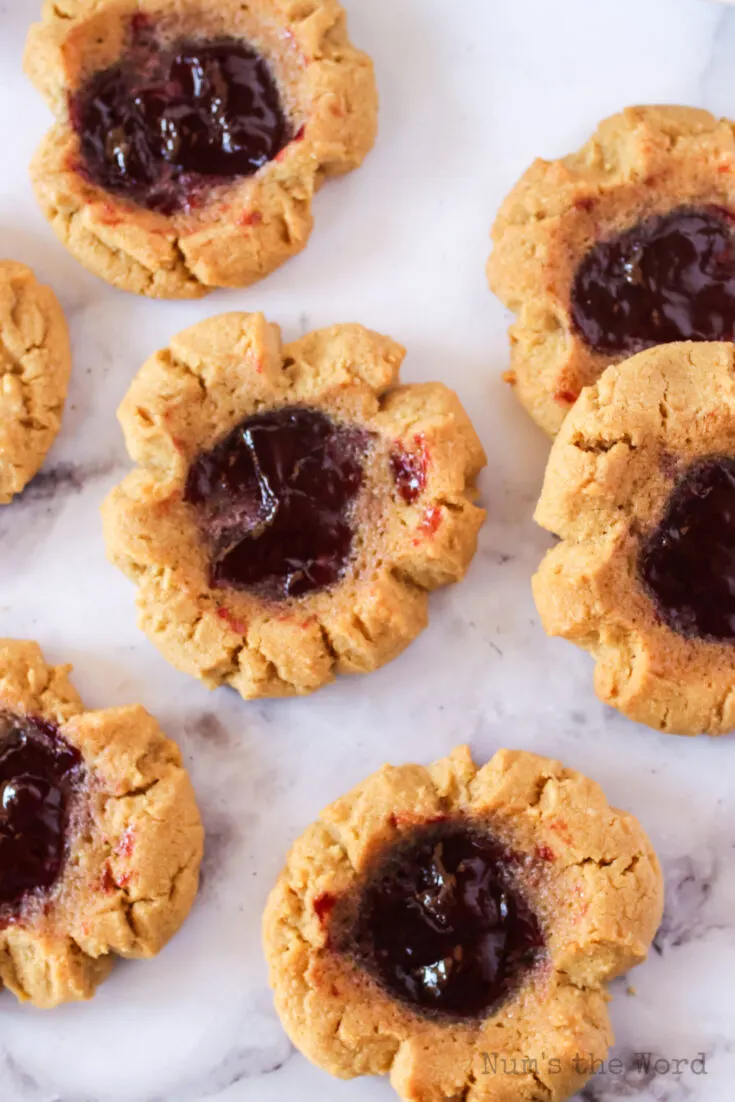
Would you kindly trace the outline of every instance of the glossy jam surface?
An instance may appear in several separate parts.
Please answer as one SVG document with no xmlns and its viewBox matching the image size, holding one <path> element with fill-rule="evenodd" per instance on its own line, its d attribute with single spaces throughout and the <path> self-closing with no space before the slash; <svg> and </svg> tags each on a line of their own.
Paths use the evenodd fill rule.
<svg viewBox="0 0 735 1102">
<path fill-rule="evenodd" d="M 363 482 L 363 461 L 369 438 L 358 428 L 340 425 L 319 411 L 300 407 L 290 407 L 252 417 L 241 424 L 210 452 L 200 456 L 190 468 L 185 497 L 196 509 L 202 534 L 210 552 L 212 586 L 251 589 L 273 599 L 296 597 L 328 587 L 340 578 L 351 556 L 354 533 L 353 505 Z"/>
<path fill-rule="evenodd" d="M 169 214 L 192 205 L 202 188 L 227 179 L 251 175 L 280 152 L 292 137 L 273 75 L 266 61 L 244 42 L 235 40 L 181 41 L 167 47 L 158 42 L 147 22 L 134 31 L 130 48 L 116 65 L 93 76 L 71 100 L 71 118 L 81 142 L 82 161 L 86 174 L 97 185 L 149 209 Z"/>
<path fill-rule="evenodd" d="M 539 923 L 513 882 L 517 860 L 493 839 L 456 823 L 421 828 L 388 854 L 364 890 L 352 938 L 357 957 L 389 993 L 412 1006 L 458 1018 L 489 1017 L 514 992 L 543 952 L 544 940 Z"/>
<path fill-rule="evenodd" d="M 659 614 L 667 625 L 682 635 L 720 641 L 735 641 L 735 459 L 724 457 L 705 460 L 692 465 L 671 494 L 663 519 L 642 550 L 639 562 L 640 573 L 649 591 L 654 596 Z"/>
<path fill-rule="evenodd" d="M 417 437 L 414 443 L 415 450 L 409 451 L 402 444 L 397 444 L 391 453 L 390 460 L 391 470 L 398 493 L 407 504 L 412 504 L 416 502 L 422 493 L 426 485 L 427 473 L 427 459 L 425 445 L 421 437 Z"/>
<path fill-rule="evenodd" d="M 80 754 L 64 741 L 53 726 L 36 719 L 0 712 L 0 918 L 5 917 L 4 912 L 18 906 L 29 893 L 50 888 L 58 877 L 65 854 L 70 800 L 81 779 L 82 767 Z"/>
<path fill-rule="evenodd" d="M 727 211 L 714 207 L 693 208 L 683 207 L 664 215 L 650 217 L 623 233 L 591 248 L 579 266 L 574 281 L 571 299 L 573 325 L 591 350 L 611 354 L 631 354 L 654 345 L 683 340 L 710 341 L 732 341 L 735 336 L 735 244 L 733 218 Z"/>
</svg>

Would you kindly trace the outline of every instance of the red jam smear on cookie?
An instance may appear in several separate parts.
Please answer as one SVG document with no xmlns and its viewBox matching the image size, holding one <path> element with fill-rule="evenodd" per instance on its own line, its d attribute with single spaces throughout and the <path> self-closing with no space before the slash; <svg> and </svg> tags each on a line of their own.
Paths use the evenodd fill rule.
<svg viewBox="0 0 735 1102">
<path fill-rule="evenodd" d="M 681 635 L 713 641 L 735 642 L 735 458 L 722 457 L 706 459 L 693 464 L 680 480 L 670 497 L 662 520 L 642 550 L 638 568 L 646 586 L 655 599 L 658 613 L 665 624 Z"/>
<path fill-rule="evenodd" d="M 63 739 L 54 725 L 34 717 L 20 717 L 7 712 L 0 712 L 0 922 L 8 919 L 8 912 L 16 909 L 30 893 L 48 890 L 58 878 L 66 851 L 70 803 L 82 780 L 83 768 L 80 753 Z"/>
<path fill-rule="evenodd" d="M 279 153 L 294 137 L 274 77 L 266 60 L 244 41 L 229 39 L 207 41 L 185 40 L 166 46 L 157 41 L 154 27 L 143 21 L 133 25 L 131 46 L 118 63 L 92 77 L 71 99 L 71 119 L 80 140 L 83 172 L 93 183 L 150 210 L 168 214 L 194 206 L 201 189 L 235 177 L 249 177 Z"/>
<path fill-rule="evenodd" d="M 200 456 L 190 468 L 184 499 L 195 507 L 202 535 L 210 553 L 210 584 L 214 587 L 250 589 L 276 601 L 325 589 L 339 580 L 351 558 L 354 534 L 353 506 L 363 483 L 363 463 L 368 442 L 367 433 L 355 427 L 338 424 L 319 410 L 297 407 L 288 407 L 248 418 L 209 452 Z"/>
<path fill-rule="evenodd" d="M 427 479 L 427 460 L 426 447 L 422 437 L 418 436 L 414 441 L 417 451 L 407 451 L 402 444 L 397 443 L 391 452 L 390 459 L 391 470 L 398 494 L 408 505 L 416 502 L 425 488 Z"/>
<path fill-rule="evenodd" d="M 611 355 L 630 355 L 655 345 L 677 341 L 732 341 L 735 337 L 735 244 L 733 216 L 726 210 L 710 206 L 701 208 L 681 207 L 668 213 L 647 218 L 625 232 L 595 245 L 582 260 L 574 279 L 571 296 L 571 313 L 574 327 L 590 350 Z"/>
<path fill-rule="evenodd" d="M 390 994 L 415 1008 L 457 1018 L 473 1019 L 490 1016 L 514 993 L 543 954 L 545 943 L 541 927 L 517 886 L 515 874 L 521 860 L 489 836 L 463 824 L 441 824 L 422 828 L 388 852 L 362 893 L 356 925 L 350 935 L 358 960 Z"/>
</svg>

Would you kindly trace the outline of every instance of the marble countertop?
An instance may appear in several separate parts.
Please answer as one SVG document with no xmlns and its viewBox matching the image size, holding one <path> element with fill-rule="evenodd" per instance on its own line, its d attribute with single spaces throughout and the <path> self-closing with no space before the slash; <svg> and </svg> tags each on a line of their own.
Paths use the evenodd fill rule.
<svg viewBox="0 0 735 1102">
<path fill-rule="evenodd" d="M 529 579 L 549 540 L 530 520 L 549 447 L 499 378 L 506 364 L 506 314 L 487 291 L 483 272 L 491 221 L 504 194 L 535 154 L 560 155 L 580 145 L 601 117 L 633 102 L 681 101 L 735 116 L 735 11 L 699 0 L 347 0 L 354 39 L 376 59 L 383 104 L 381 141 L 361 172 L 325 188 L 316 202 L 316 230 L 306 252 L 261 286 L 191 304 L 150 303 L 115 291 L 80 269 L 56 241 L 34 206 L 26 166 L 49 121 L 47 110 L 20 72 L 24 36 L 41 0 L 0 0 L 0 253 L 31 264 L 59 293 L 72 328 L 76 364 L 64 426 L 42 474 L 20 499 L 0 511 L 0 634 L 38 639 L 52 660 L 74 662 L 76 683 L 91 707 L 142 701 L 183 746 L 209 832 L 201 896 L 182 934 L 154 961 L 120 964 L 93 1002 L 44 1014 L 0 998 L 0 1100 L 12 1102 L 385 1102 L 395 1096 L 384 1081 L 335 1082 L 292 1051 L 272 1008 L 260 947 L 259 914 L 289 845 L 321 808 L 385 761 L 430 761 L 465 739 L 481 761 L 504 745 L 552 754 L 601 781 L 611 801 L 639 815 L 666 865 L 668 900 L 664 922 L 649 962 L 614 986 L 613 1016 L 623 1071 L 600 1074 L 580 1096 L 587 1101 L 731 1102 L 735 1076 L 735 742 L 668 738 L 635 726 L 601 705 L 592 693 L 592 660 L 563 642 L 545 639 L 531 600 Z M 135 627 L 133 588 L 104 559 L 98 504 L 129 465 L 113 413 L 141 362 L 183 326 L 226 309 L 261 309 L 291 336 L 337 321 L 360 321 L 407 344 L 407 380 L 439 379 L 455 387 L 472 413 L 490 457 L 481 490 L 490 515 L 468 580 L 432 599 L 431 626 L 401 659 L 369 678 L 346 680 L 308 700 L 244 704 L 227 689 L 212 694 L 170 668 Z M 644 1069 L 635 1053 L 652 1053 L 666 1061 L 702 1059 L 686 1071 Z"/>
</svg>

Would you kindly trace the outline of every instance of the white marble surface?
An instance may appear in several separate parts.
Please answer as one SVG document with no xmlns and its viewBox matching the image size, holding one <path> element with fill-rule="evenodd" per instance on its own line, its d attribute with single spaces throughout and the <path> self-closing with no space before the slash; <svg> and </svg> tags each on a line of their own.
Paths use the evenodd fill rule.
<svg viewBox="0 0 735 1102">
<path fill-rule="evenodd" d="M 201 897 L 185 929 L 156 961 L 120 965 L 93 1003 L 42 1014 L 0 998 L 0 1100 L 17 1102 L 388 1102 L 393 1093 L 384 1081 L 335 1082 L 292 1052 L 273 1011 L 260 950 L 258 918 L 289 843 L 321 807 L 386 760 L 430 760 L 466 739 L 481 760 L 505 744 L 556 755 L 602 782 L 612 801 L 640 815 L 667 866 L 668 904 L 657 952 L 634 974 L 635 997 L 617 983 L 612 1011 L 626 1073 L 601 1076 L 581 1094 L 586 1101 L 731 1102 L 735 1086 L 735 742 L 669 739 L 630 724 L 595 701 L 589 659 L 562 642 L 546 640 L 535 615 L 528 582 L 548 540 L 530 521 L 548 447 L 498 377 L 506 362 L 505 312 L 486 290 L 483 270 L 489 226 L 501 198 L 533 156 L 563 154 L 584 140 L 600 117 L 634 101 L 679 101 L 735 115 L 735 11 L 697 0 L 348 0 L 354 38 L 376 58 L 383 103 L 381 141 L 362 171 L 325 189 L 316 203 L 317 229 L 306 253 L 260 287 L 194 304 L 154 304 L 118 293 L 85 273 L 58 245 L 35 208 L 25 168 L 50 118 L 22 76 L 20 62 L 25 32 L 41 0 L 0 0 L 0 253 L 31 263 L 58 291 L 71 321 L 76 365 L 64 427 L 42 475 L 20 500 L 0 511 L 0 634 L 39 639 L 52 659 L 75 663 L 77 684 L 92 707 L 141 700 L 185 748 L 207 822 L 208 844 Z M 132 587 L 105 561 L 97 509 L 128 463 L 113 413 L 139 363 L 185 324 L 233 308 L 262 309 L 291 336 L 328 322 L 360 320 L 408 345 L 407 379 L 441 379 L 456 387 L 475 419 L 491 459 L 481 487 L 490 515 L 467 582 L 433 599 L 431 628 L 399 661 L 372 677 L 343 682 L 310 700 L 246 705 L 227 690 L 212 695 L 169 668 L 135 628 Z M 705 1075 L 645 1075 L 631 1066 L 633 1052 L 687 1059 L 705 1052 Z"/>
</svg>

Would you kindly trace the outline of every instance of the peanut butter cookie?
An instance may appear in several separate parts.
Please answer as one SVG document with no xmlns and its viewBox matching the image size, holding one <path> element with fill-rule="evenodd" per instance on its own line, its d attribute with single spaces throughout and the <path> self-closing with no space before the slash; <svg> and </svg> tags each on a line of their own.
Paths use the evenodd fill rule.
<svg viewBox="0 0 735 1102">
<path fill-rule="evenodd" d="M 196 896 L 203 835 L 194 795 L 177 747 L 166 739 L 152 717 L 139 706 L 87 712 L 68 679 L 69 667 L 48 667 L 37 644 L 0 639 L 0 986 L 44 1009 L 91 996 L 110 971 L 115 954 L 125 957 L 149 957 L 158 952 L 183 923 Z"/>
<path fill-rule="evenodd" d="M 372 65 L 348 40 L 345 14 L 337 0 L 181 0 L 46 0 L 42 22 L 30 29 L 25 67 L 58 119 L 42 144 L 32 166 L 33 183 L 43 211 L 67 249 L 90 271 L 122 289 L 156 298 L 198 297 L 215 287 L 242 287 L 261 279 L 304 248 L 312 228 L 312 198 L 324 179 L 356 169 L 374 144 L 377 124 L 377 96 Z"/>
<path fill-rule="evenodd" d="M 331 806 L 295 844 L 268 903 L 264 919 L 264 944 L 278 1012 L 292 1042 L 313 1062 L 339 1078 L 388 1073 L 398 1095 L 405 1100 L 464 1099 L 480 1102 L 541 1099 L 558 1102 L 580 1089 L 612 1042 L 605 984 L 644 959 L 661 918 L 664 891 L 658 860 L 636 819 L 609 806 L 598 784 L 556 762 L 528 753 L 501 750 L 481 769 L 463 746 L 432 766 L 385 767 Z"/>
<path fill-rule="evenodd" d="M 557 162 L 536 161 L 505 200 L 493 230 L 495 247 L 487 269 L 492 289 L 518 317 L 511 329 L 511 378 L 524 405 L 545 431 L 555 434 L 583 387 L 592 384 L 607 365 L 659 344 L 687 340 L 710 341 L 735 340 L 735 124 L 699 110 L 682 107 L 634 107 L 605 121 L 582 150 Z"/>
<path fill-rule="evenodd" d="M 536 601 L 546 632 L 569 639 L 591 652 L 597 660 L 595 682 L 599 697 L 633 719 L 666 732 L 685 734 L 719 734 L 735 728 L 735 349 L 732 344 L 684 343 L 659 346 L 607 369 L 594 387 L 585 390 L 566 420 L 552 450 L 535 519 L 563 540 L 547 554 L 533 583 Z"/>
<path fill-rule="evenodd" d="M 485 462 L 483 449 L 455 394 L 440 384 L 397 385 L 404 350 L 391 340 L 356 325 L 337 325 L 282 346 L 279 329 L 259 314 L 231 314 L 207 320 L 182 333 L 144 365 L 119 409 L 130 455 L 139 465 L 106 500 L 103 516 L 109 558 L 137 583 L 141 627 L 172 664 L 212 687 L 229 683 L 246 698 L 311 693 L 342 673 L 370 672 L 398 655 L 427 623 L 428 591 L 462 578 L 473 556 L 484 511 L 474 505 L 476 476 Z"/>
<path fill-rule="evenodd" d="M 30 269 L 19 263 L 0 260 L 0 504 L 6 504 L 22 490 L 39 469 L 60 428 L 71 367 L 71 356 L 68 331 L 62 310 L 52 290 L 38 283 Z"/>
</svg>

